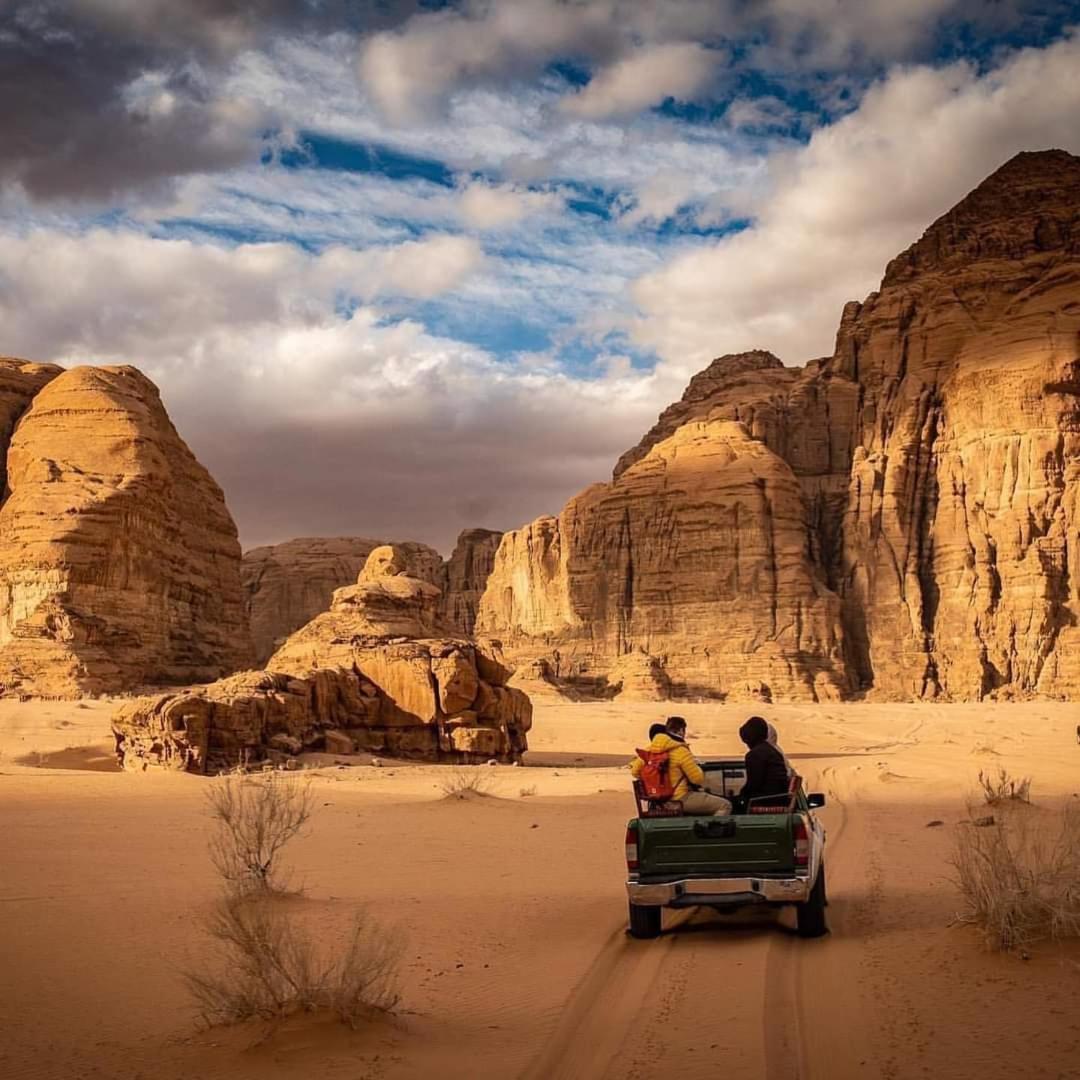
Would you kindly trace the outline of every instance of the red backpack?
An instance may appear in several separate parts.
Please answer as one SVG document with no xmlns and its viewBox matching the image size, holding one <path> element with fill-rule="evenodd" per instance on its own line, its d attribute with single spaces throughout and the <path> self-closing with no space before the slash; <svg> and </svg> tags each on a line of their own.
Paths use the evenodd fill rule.
<svg viewBox="0 0 1080 1080">
<path fill-rule="evenodd" d="M 650 802 L 663 802 L 673 799 L 674 789 L 670 776 L 669 751 L 656 751 L 637 749 L 636 753 L 644 763 L 638 776 L 645 796 Z"/>
</svg>

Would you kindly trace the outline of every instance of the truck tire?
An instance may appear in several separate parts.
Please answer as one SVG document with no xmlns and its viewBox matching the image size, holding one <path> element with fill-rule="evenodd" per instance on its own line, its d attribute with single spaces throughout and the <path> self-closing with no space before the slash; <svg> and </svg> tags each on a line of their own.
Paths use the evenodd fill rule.
<svg viewBox="0 0 1080 1080">
<path fill-rule="evenodd" d="M 826 922 L 825 909 L 827 903 L 825 867 L 823 863 L 809 897 L 805 902 L 797 905 L 797 931 L 799 936 L 805 938 L 816 938 L 829 933 Z"/>
<path fill-rule="evenodd" d="M 631 936 L 638 939 L 653 939 L 660 936 L 662 923 L 662 908 L 658 906 L 646 906 L 629 903 L 629 931 Z"/>
</svg>

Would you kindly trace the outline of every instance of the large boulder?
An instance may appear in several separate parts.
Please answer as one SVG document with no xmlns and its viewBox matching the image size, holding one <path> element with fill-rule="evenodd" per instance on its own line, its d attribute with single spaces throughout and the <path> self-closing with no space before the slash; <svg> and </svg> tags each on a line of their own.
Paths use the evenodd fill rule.
<svg viewBox="0 0 1080 1080">
<path fill-rule="evenodd" d="M 51 697 L 116 692 L 152 683 L 176 684 L 215 679 L 250 662 L 250 644 L 240 588 L 240 547 L 220 489 L 177 434 L 151 381 L 131 367 L 77 367 L 50 378 L 16 426 L 6 460 L 9 495 L 0 510 L 0 691 Z"/>
<path fill-rule="evenodd" d="M 111 720 L 119 760 L 125 769 L 138 770 L 156 767 L 202 773 L 255 765 L 263 761 L 282 762 L 306 749 L 342 748 L 349 736 L 341 729 L 363 728 L 377 717 L 378 701 L 373 688 L 353 672 L 326 669 L 299 677 L 264 671 L 247 671 L 205 686 L 133 699 L 121 705 Z M 353 745 L 350 739 L 346 748 L 350 753 Z"/>
<path fill-rule="evenodd" d="M 493 759 L 517 761 L 527 748 L 526 736 L 531 724 L 531 706 L 525 692 L 505 686 L 511 674 L 494 646 L 455 636 L 442 620 L 440 590 L 408 573 L 407 553 L 390 544 L 372 552 L 355 585 L 336 590 L 330 608 L 292 635 L 269 660 L 270 670 L 303 676 L 312 670 L 341 669 L 354 671 L 375 689 L 380 710 L 359 741 L 368 749 L 433 760 L 467 761 Z"/>
</svg>

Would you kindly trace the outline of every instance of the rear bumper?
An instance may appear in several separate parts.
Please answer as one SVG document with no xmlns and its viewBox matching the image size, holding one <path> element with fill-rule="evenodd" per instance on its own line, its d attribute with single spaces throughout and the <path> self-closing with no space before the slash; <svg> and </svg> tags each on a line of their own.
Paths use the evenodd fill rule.
<svg viewBox="0 0 1080 1080">
<path fill-rule="evenodd" d="M 690 879 L 652 884 L 645 884 L 632 880 L 627 882 L 628 897 L 632 904 L 646 906 L 686 907 L 699 906 L 734 906 L 756 903 L 797 903 L 807 901 L 812 886 L 809 879 L 796 877 L 779 879 L 746 877 L 742 878 Z"/>
</svg>

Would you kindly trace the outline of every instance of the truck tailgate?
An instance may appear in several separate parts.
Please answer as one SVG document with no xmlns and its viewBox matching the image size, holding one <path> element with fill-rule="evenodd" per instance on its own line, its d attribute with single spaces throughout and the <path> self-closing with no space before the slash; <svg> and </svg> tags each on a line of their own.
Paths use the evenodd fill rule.
<svg viewBox="0 0 1080 1080">
<path fill-rule="evenodd" d="M 794 871 L 794 851 L 791 813 L 722 817 L 662 817 L 637 819 L 639 878 L 710 877 L 790 873 Z"/>
</svg>

